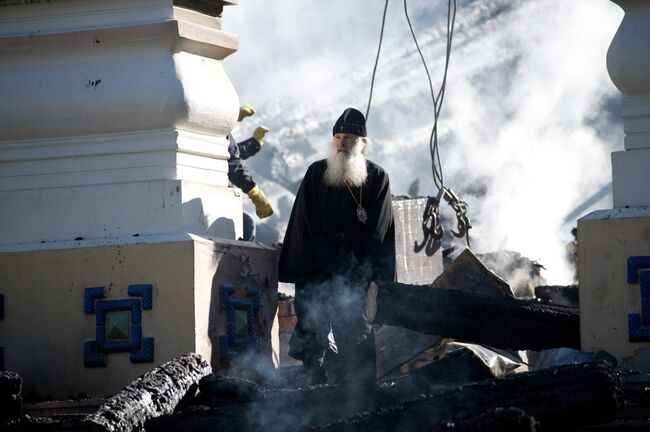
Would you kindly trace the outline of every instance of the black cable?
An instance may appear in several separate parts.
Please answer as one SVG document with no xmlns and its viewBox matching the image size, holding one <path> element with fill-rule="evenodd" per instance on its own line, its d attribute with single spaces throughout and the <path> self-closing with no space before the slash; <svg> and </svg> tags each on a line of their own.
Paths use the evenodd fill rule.
<svg viewBox="0 0 650 432">
<path fill-rule="evenodd" d="M 430 89 L 432 102 L 434 107 L 434 122 L 429 142 L 432 167 L 432 173 L 435 186 L 438 188 L 438 200 L 440 200 L 444 193 L 444 185 L 442 167 L 439 150 L 438 137 L 438 131 L 437 127 L 444 97 L 452 44 L 456 12 L 456 0 L 448 0 L 447 27 L 447 35 L 446 54 L 443 78 L 437 96 L 434 93 L 432 82 L 428 67 L 416 37 L 412 23 L 408 14 L 407 0 L 404 0 L 404 11 L 409 28 L 423 65 L 425 69 Z M 469 221 L 467 218 L 466 223 L 465 236 L 468 248 L 470 247 L 469 228 Z M 466 203 L 460 202 L 466 206 Z"/>
<path fill-rule="evenodd" d="M 376 53 L 376 58 L 373 70 L 369 98 L 365 118 L 366 116 L 366 121 L 368 120 L 372 97 L 373 93 L 374 83 L 379 58 L 382 44 L 387 10 L 389 0 L 385 0 L 385 3 L 382 20 L 380 36 L 377 54 Z"/>
<path fill-rule="evenodd" d="M 445 65 L 442 83 L 437 96 L 434 93 L 431 77 L 424 57 L 416 37 L 408 12 L 407 0 L 404 0 L 404 10 L 407 22 L 412 36 L 426 72 L 431 94 L 432 102 L 434 106 L 434 123 L 431 134 L 429 144 L 432 163 L 432 172 L 435 186 L 441 191 L 444 185 L 441 161 L 439 151 L 437 128 L 438 120 L 440 113 L 444 96 L 452 43 L 456 11 L 456 0 L 448 0 L 447 33 L 447 41 Z"/>
</svg>

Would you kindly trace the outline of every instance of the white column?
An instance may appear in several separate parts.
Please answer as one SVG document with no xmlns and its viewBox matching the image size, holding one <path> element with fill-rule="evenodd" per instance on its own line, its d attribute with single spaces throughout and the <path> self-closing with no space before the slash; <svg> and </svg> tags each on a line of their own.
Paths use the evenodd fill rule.
<svg viewBox="0 0 650 432">
<path fill-rule="evenodd" d="M 650 249 L 650 187 L 650 55 L 650 2 L 643 0 L 611 0 L 625 10 L 625 16 L 610 46 L 607 57 L 607 67 L 613 82 L 623 94 L 623 119 L 625 135 L 625 150 L 612 153 L 613 198 L 614 208 L 593 212 L 578 221 L 579 274 L 580 294 L 581 338 L 582 350 L 604 350 L 614 354 L 623 367 L 650 371 Z"/>
<path fill-rule="evenodd" d="M 612 81 L 623 94 L 623 117 L 625 137 L 625 151 L 612 152 L 613 178 L 613 200 L 615 208 L 640 206 L 650 204 L 650 189 L 646 186 L 650 180 L 650 106 L 650 24 L 650 4 L 642 0 L 612 0 L 625 11 L 625 16 L 610 46 L 607 57 L 607 67 Z"/>
<path fill-rule="evenodd" d="M 234 238 L 241 235 L 241 197 L 227 185 L 227 135 L 236 122 L 239 103 L 237 95 L 223 68 L 223 59 L 238 48 L 238 38 L 221 30 L 221 19 L 174 6 L 171 0 L 109 0 L 62 0 L 55 2 L 9 2 L 10 6 L 0 6 L 0 207 L 0 244 L 155 234 L 184 233 Z"/>
</svg>

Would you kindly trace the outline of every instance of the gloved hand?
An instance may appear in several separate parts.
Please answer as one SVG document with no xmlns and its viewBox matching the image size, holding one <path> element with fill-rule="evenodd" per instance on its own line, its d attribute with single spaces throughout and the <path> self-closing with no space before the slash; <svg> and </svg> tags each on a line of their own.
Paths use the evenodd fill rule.
<svg viewBox="0 0 650 432">
<path fill-rule="evenodd" d="M 246 117 L 254 115 L 256 111 L 255 110 L 252 106 L 248 105 L 244 105 L 240 107 L 238 121 L 241 121 Z"/>
<path fill-rule="evenodd" d="M 273 213 L 273 209 L 270 203 L 267 198 L 262 192 L 256 184 L 247 194 L 252 201 L 255 206 L 257 216 L 261 219 L 271 216 Z"/>
<path fill-rule="evenodd" d="M 266 126 L 262 125 L 258 127 L 254 130 L 253 137 L 254 138 L 260 143 L 261 146 L 264 142 L 264 139 L 265 135 L 269 130 Z"/>
</svg>

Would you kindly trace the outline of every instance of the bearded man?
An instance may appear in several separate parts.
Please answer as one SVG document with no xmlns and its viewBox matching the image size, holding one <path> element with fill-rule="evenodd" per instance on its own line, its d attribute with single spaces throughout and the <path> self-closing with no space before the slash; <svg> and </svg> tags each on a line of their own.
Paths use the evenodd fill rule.
<svg viewBox="0 0 650 432">
<path fill-rule="evenodd" d="M 308 168 L 295 200 L 282 248 L 279 264 L 279 281 L 296 283 L 294 304 L 298 321 L 290 341 L 290 356 L 303 361 L 304 368 L 315 384 L 327 382 L 327 372 L 340 378 L 374 384 L 376 377 L 374 337 L 371 324 L 366 320 L 364 311 L 366 290 L 371 279 L 393 280 L 395 271 L 394 230 L 389 179 L 385 171 L 378 165 L 366 159 L 369 144 L 363 113 L 348 107 L 334 124 L 331 152 L 328 158 L 315 162 Z"/>
</svg>

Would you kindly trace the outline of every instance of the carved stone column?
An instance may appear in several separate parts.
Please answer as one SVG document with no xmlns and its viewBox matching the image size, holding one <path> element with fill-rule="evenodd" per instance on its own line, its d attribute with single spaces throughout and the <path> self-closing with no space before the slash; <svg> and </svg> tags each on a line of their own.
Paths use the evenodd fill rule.
<svg viewBox="0 0 650 432">
<path fill-rule="evenodd" d="M 0 244 L 186 232 L 230 238 L 241 237 L 241 199 L 233 189 L 227 189 L 227 137 L 236 122 L 239 104 L 237 94 L 223 68 L 223 59 L 238 48 L 238 38 L 221 30 L 221 19 L 172 5 L 171 0 L 111 1 L 84 1 L 60 0 L 51 2 L 4 1 L 0 9 L 0 127 L 0 220 Z"/>
<path fill-rule="evenodd" d="M 25 377 L 25 396 L 64 398 L 70 395 L 106 396 L 155 366 L 186 352 L 197 352 L 218 369 L 247 349 L 260 352 L 271 362 L 271 332 L 277 296 L 276 252 L 268 248 L 236 240 L 242 234 L 242 202 L 240 190 L 228 187 L 228 135 L 238 118 L 239 98 L 223 67 L 223 60 L 238 49 L 238 37 L 221 30 L 222 7 L 237 1 L 211 0 L 0 0 L 0 265 L 0 327 L 0 363 Z"/>
<path fill-rule="evenodd" d="M 607 66 L 612 81 L 623 94 L 623 114 L 625 138 L 625 150 L 612 153 L 614 208 L 644 206 L 650 205 L 650 188 L 647 187 L 650 176 L 648 169 L 650 165 L 650 48 L 650 4 L 641 0 L 618 0 L 614 1 L 625 10 L 625 16 L 610 46 L 607 57 Z"/>
<path fill-rule="evenodd" d="M 607 66 L 612 81 L 623 94 L 623 116 L 625 136 L 624 151 L 612 152 L 613 201 L 614 209 L 596 211 L 578 221 L 579 266 L 582 350 L 602 349 L 613 353 L 624 366 L 644 370 L 650 370 L 650 210 L 650 168 L 650 33 L 650 2 L 639 0 L 611 0 L 624 10 L 625 15 L 608 51 Z"/>
</svg>

